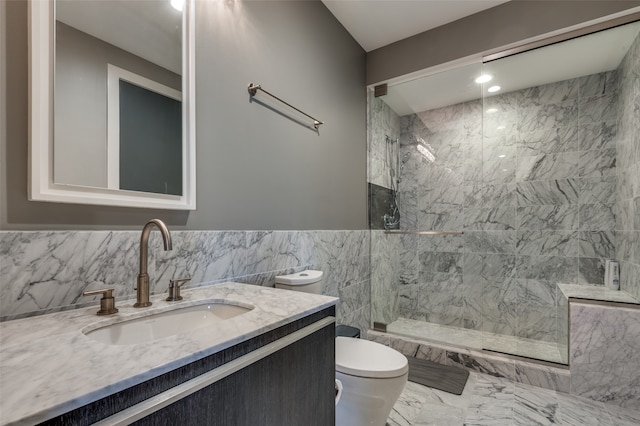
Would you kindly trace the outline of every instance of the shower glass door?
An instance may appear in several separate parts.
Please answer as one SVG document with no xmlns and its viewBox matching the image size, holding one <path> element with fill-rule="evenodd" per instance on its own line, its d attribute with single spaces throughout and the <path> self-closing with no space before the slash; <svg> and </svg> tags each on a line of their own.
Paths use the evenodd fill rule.
<svg viewBox="0 0 640 426">
<path fill-rule="evenodd" d="M 636 22 L 490 61 L 468 64 L 388 87 L 388 94 L 377 98 L 369 92 L 369 186 L 372 239 L 372 321 L 384 324 L 389 332 L 426 340 L 544 360 L 561 364 L 568 363 L 568 309 L 566 292 L 577 286 L 603 286 L 605 259 L 616 257 L 616 219 L 624 237 L 625 217 L 616 218 L 617 181 L 616 162 L 621 165 L 630 130 L 637 132 L 640 71 L 640 23 Z"/>
<path fill-rule="evenodd" d="M 482 176 L 482 84 L 475 81 L 482 73 L 482 63 L 476 62 L 389 87 L 387 95 L 376 98 L 372 90 L 369 94 L 369 170 L 370 224 L 372 231 L 372 316 L 374 322 L 384 324 L 389 332 L 452 344 L 482 348 L 482 282 L 466 278 L 465 225 L 469 220 L 476 222 L 483 218 L 470 218 L 466 209 L 468 193 Z"/>
</svg>

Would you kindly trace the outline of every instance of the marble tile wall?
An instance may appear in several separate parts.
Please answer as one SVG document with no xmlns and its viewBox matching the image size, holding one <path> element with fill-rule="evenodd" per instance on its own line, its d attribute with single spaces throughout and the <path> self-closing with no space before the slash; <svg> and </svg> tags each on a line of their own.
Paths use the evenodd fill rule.
<svg viewBox="0 0 640 426">
<path fill-rule="evenodd" d="M 234 281 L 273 287 L 276 275 L 312 268 L 324 271 L 325 294 L 341 298 L 337 311 L 338 322 L 367 329 L 370 323 L 370 238 L 368 230 L 353 231 L 172 231 L 173 251 L 163 252 L 160 235 L 154 231 L 150 239 L 149 273 L 151 277 L 151 289 L 153 294 L 165 292 L 170 278 L 189 276 L 193 278 L 187 286 L 199 286 L 228 281 Z M 95 303 L 98 297 L 82 298 L 82 291 L 114 287 L 117 301 L 135 297 L 135 283 L 139 266 L 139 231 L 18 231 L 0 233 L 0 319 L 5 320 Z"/>
<path fill-rule="evenodd" d="M 390 173 L 389 173 L 391 165 L 386 153 L 387 149 L 387 136 L 394 140 L 398 139 L 400 135 L 400 117 L 380 98 L 376 98 L 371 90 L 368 97 L 368 113 L 369 117 L 368 124 L 369 128 L 368 135 L 368 182 L 386 188 L 392 188 Z"/>
<path fill-rule="evenodd" d="M 384 324 L 388 324 L 394 321 L 398 318 L 398 310 L 399 296 L 398 291 L 401 273 L 403 271 L 400 259 L 401 239 L 396 235 L 385 234 L 383 230 L 371 230 L 371 318 L 372 322 L 380 322 Z"/>
<path fill-rule="evenodd" d="M 401 228 L 465 232 L 462 236 L 418 236 L 401 247 L 401 264 L 413 266 L 414 272 L 402 271 L 406 279 L 399 284 L 399 316 L 532 339 L 556 342 L 566 322 L 557 316 L 558 294 L 556 282 L 603 284 L 604 260 L 615 256 L 615 210 L 618 73 L 613 71 L 505 94 L 460 104 L 401 117 L 401 156 L 408 156 L 399 188 Z M 425 158 L 415 149 L 418 142 L 426 144 L 436 160 Z M 496 108 L 495 113 L 482 112 Z"/>
<path fill-rule="evenodd" d="M 397 151 L 386 152 L 389 148 L 386 136 L 396 141 L 400 135 L 400 117 L 380 98 L 376 98 L 370 90 L 368 102 L 369 115 L 368 150 L 369 217 L 372 231 L 371 238 L 372 245 L 371 260 L 371 304 L 372 308 L 371 317 L 372 321 L 388 324 L 397 318 L 398 302 L 399 298 L 398 291 L 401 267 L 399 260 L 400 246 L 400 241 L 397 236 L 388 236 L 383 233 L 382 216 L 389 211 L 382 211 L 388 207 L 393 193 L 391 172 L 397 168 L 396 159 L 393 154 L 398 155 L 399 144 L 392 147 Z M 402 222 L 404 213 L 400 212 Z"/>
<path fill-rule="evenodd" d="M 620 65 L 619 73 L 618 132 L 617 148 L 618 154 L 616 199 L 618 212 L 616 219 L 616 235 L 617 239 L 616 256 L 621 262 L 621 289 L 640 299 L 640 119 L 640 36 L 638 36 Z"/>
<path fill-rule="evenodd" d="M 606 306 L 572 302 L 570 312 L 571 323 L 570 338 L 571 393 L 627 408 L 639 409 L 640 405 L 640 371 L 638 367 L 640 363 L 640 309 Z"/>
</svg>

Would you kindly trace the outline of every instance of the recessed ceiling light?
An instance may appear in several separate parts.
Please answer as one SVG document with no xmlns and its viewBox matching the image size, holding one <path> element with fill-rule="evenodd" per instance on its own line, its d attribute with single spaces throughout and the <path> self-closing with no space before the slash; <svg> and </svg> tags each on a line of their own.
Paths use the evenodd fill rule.
<svg viewBox="0 0 640 426">
<path fill-rule="evenodd" d="M 499 154 L 498 158 L 504 158 L 507 156 L 504 154 L 500 155 Z"/>
<path fill-rule="evenodd" d="M 476 78 L 475 81 L 476 83 L 480 84 L 488 82 L 492 80 L 493 76 L 487 74 L 483 74 Z"/>
<path fill-rule="evenodd" d="M 184 0 L 170 0 L 170 3 L 172 7 L 181 12 L 183 11 L 184 4 Z"/>
<path fill-rule="evenodd" d="M 498 109 L 496 108 L 490 108 L 486 110 L 486 113 L 492 114 L 498 112 Z"/>
<path fill-rule="evenodd" d="M 492 86 L 486 90 L 489 90 L 487 91 L 491 93 L 499 91 L 501 88 L 500 86 L 496 85 L 494 86 Z"/>
<path fill-rule="evenodd" d="M 502 125 L 501 125 L 497 127 L 497 130 L 502 130 L 506 129 L 506 126 Z"/>
</svg>

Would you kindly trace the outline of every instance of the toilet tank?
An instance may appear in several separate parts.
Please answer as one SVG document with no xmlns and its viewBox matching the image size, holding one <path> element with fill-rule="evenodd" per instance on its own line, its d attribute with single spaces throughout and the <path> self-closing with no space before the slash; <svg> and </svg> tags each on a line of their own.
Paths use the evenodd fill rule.
<svg viewBox="0 0 640 426">
<path fill-rule="evenodd" d="M 322 277 L 324 272 L 313 270 L 306 270 L 304 271 L 287 275 L 276 276 L 275 281 L 275 287 L 277 288 L 322 295 L 323 284 Z"/>
</svg>

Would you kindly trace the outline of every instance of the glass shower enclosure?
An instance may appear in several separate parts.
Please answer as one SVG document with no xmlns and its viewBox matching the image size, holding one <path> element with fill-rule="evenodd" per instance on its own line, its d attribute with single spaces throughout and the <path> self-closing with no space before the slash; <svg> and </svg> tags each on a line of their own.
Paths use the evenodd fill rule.
<svg viewBox="0 0 640 426">
<path fill-rule="evenodd" d="M 527 357 L 567 365 L 568 311 L 562 285 L 604 285 L 604 260 L 616 256 L 616 144 L 622 133 L 639 118 L 640 108 L 632 94 L 639 90 L 640 23 L 636 22 L 498 59 L 474 62 L 388 87 L 387 95 L 376 97 L 373 88 L 368 92 L 368 178 L 372 276 L 372 321 L 389 332 L 424 340 Z"/>
</svg>

